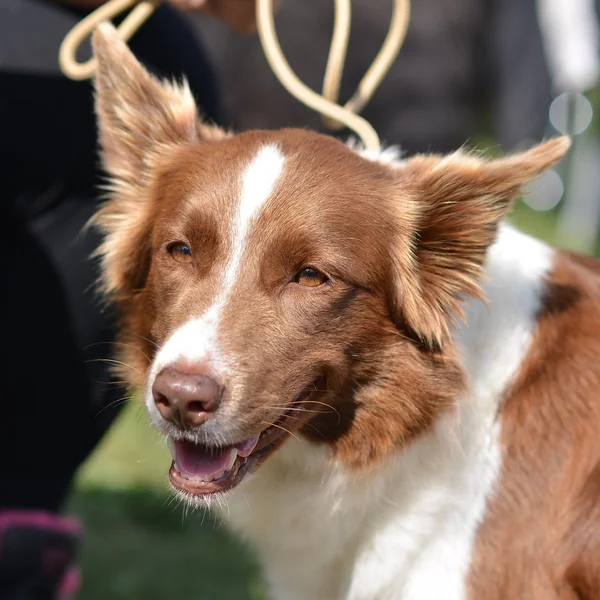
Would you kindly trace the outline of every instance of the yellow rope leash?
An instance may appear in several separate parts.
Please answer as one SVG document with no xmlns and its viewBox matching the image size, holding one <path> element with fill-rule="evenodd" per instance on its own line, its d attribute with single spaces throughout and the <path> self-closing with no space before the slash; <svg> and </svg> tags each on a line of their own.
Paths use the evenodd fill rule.
<svg viewBox="0 0 600 600">
<path fill-rule="evenodd" d="M 373 62 L 361 80 L 356 91 L 343 107 L 353 113 L 360 113 L 370 100 L 391 67 L 405 39 L 410 19 L 410 0 L 394 0 L 393 11 L 388 32 L 382 46 Z M 327 63 L 323 86 L 323 96 L 333 102 L 338 102 L 342 74 L 345 61 L 350 30 L 351 8 L 351 0 L 335 0 L 335 16 L 333 36 Z M 342 128 L 340 124 L 325 118 L 324 122 L 332 130 L 338 130 Z"/>
<path fill-rule="evenodd" d="M 66 76 L 75 80 L 83 80 L 92 77 L 96 69 L 96 61 L 94 57 L 83 63 L 79 63 L 76 58 L 77 50 L 86 38 L 90 37 L 97 26 L 102 22 L 111 20 L 134 4 L 138 4 L 117 28 L 122 39 L 127 41 L 152 14 L 159 4 L 147 1 L 137 3 L 137 0 L 109 0 L 74 26 L 64 38 L 59 51 L 59 64 L 61 69 Z"/>
<path fill-rule="evenodd" d="M 282 84 L 293 97 L 323 115 L 323 121 L 330 130 L 337 130 L 346 127 L 354 131 L 362 140 L 366 149 L 376 151 L 380 149 L 380 142 L 376 132 L 368 122 L 357 114 L 366 106 L 392 65 L 404 41 L 410 17 L 410 0 L 395 0 L 389 30 L 380 51 L 360 82 L 356 91 L 343 107 L 338 102 L 340 85 L 347 51 L 351 22 L 351 0 L 335 0 L 335 17 L 334 28 L 321 95 L 304 85 L 292 70 L 284 56 L 276 34 L 273 11 L 273 0 L 257 0 L 256 8 L 258 33 L 268 63 Z M 59 52 L 59 64 L 64 74 L 72 79 L 79 80 L 90 78 L 95 72 L 96 65 L 94 57 L 83 64 L 76 61 L 76 53 L 82 42 L 90 36 L 99 23 L 112 19 L 132 6 L 136 5 L 117 29 L 124 40 L 128 40 L 150 16 L 161 1 L 109 0 L 77 24 L 64 39 Z"/>
</svg>

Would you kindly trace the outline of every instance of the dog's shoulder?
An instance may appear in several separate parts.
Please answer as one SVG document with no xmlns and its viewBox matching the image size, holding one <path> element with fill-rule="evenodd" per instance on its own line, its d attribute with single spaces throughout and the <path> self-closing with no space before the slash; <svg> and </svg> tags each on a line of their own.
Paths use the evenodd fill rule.
<svg viewBox="0 0 600 600">
<path fill-rule="evenodd" d="M 540 300 L 530 347 L 516 378 L 502 402 L 499 412 L 503 458 L 502 472 L 478 535 L 471 580 L 476 597 L 496 598 L 517 597 L 545 598 L 568 593 L 584 599 L 599 598 L 600 582 L 600 429 L 600 261 L 556 249 L 540 290 Z"/>
</svg>

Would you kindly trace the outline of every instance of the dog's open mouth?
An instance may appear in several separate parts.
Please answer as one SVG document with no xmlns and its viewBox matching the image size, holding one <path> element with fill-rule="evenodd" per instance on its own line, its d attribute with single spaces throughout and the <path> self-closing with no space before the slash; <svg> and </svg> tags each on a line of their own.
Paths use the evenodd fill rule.
<svg viewBox="0 0 600 600">
<path fill-rule="evenodd" d="M 169 479 L 175 489 L 188 495 L 205 496 L 219 492 L 226 492 L 240 483 L 250 468 L 273 452 L 305 420 L 298 416 L 302 415 L 301 406 L 311 398 L 318 387 L 314 384 L 293 400 L 293 405 L 275 424 L 268 427 L 260 433 L 238 444 L 227 446 L 211 446 L 198 444 L 185 440 L 168 439 L 168 444 L 173 460 L 169 473 Z"/>
</svg>

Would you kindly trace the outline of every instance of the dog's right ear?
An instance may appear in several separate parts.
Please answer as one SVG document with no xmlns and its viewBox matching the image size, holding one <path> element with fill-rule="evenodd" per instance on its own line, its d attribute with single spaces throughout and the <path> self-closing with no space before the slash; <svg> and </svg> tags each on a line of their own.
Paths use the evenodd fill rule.
<svg viewBox="0 0 600 600">
<path fill-rule="evenodd" d="M 200 123 L 196 104 L 187 83 L 178 84 L 160 81 L 151 75 L 137 60 L 111 24 L 103 23 L 96 30 L 92 39 L 93 51 L 98 63 L 95 81 L 98 127 L 104 168 L 111 177 L 129 184 L 135 184 L 152 170 L 154 157 L 170 146 L 194 142 L 205 136 L 211 138 L 224 137 L 225 133 Z"/>
<path fill-rule="evenodd" d="M 149 246 L 152 224 L 150 194 L 149 189 L 159 161 L 164 159 L 170 150 L 190 143 L 222 139 L 229 134 L 220 129 L 199 121 L 197 108 L 189 87 L 185 82 L 180 85 L 160 81 L 148 73 L 121 39 L 112 24 L 99 25 L 92 39 L 93 50 L 98 63 L 95 81 L 96 95 L 96 110 L 103 166 L 109 177 L 109 200 L 96 215 L 93 221 L 105 237 L 98 253 L 102 258 L 102 289 L 105 294 L 122 302 L 132 298 L 144 287 L 150 263 Z"/>
</svg>

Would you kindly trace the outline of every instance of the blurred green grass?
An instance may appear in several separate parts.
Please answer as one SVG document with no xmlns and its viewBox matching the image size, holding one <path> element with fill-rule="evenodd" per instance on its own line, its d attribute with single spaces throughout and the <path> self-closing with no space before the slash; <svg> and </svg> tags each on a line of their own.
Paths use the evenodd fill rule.
<svg viewBox="0 0 600 600">
<path fill-rule="evenodd" d="M 164 440 L 150 424 L 141 402 L 135 399 L 131 399 L 119 418 L 78 473 L 76 484 L 76 490 L 93 489 L 97 487 L 120 491 L 131 489 L 147 488 L 158 492 L 167 490 L 167 471 L 170 464 L 170 456 Z"/>
<path fill-rule="evenodd" d="M 84 520 L 86 531 L 80 562 L 83 572 L 83 585 L 80 600 L 198 600 L 261 600 L 265 598 L 258 569 L 251 554 L 227 533 L 226 527 L 199 511 L 186 515 L 181 506 L 174 506 L 167 490 L 166 476 L 170 460 L 165 444 L 150 426 L 143 408 L 138 402 L 131 401 L 107 435 L 79 473 L 68 511 Z M 512 214 L 512 220 L 521 229 L 552 243 L 557 242 L 554 232 L 555 212 L 535 212 L 519 201 Z"/>
<path fill-rule="evenodd" d="M 227 534 L 221 525 L 208 516 L 203 521 L 201 513 L 184 517 L 181 507 L 173 509 L 164 493 L 142 488 L 125 490 L 83 488 L 76 491 L 70 503 L 70 512 L 77 515 L 84 521 L 86 533 L 80 559 L 83 576 L 83 585 L 79 598 L 89 600 L 193 600 L 204 599 L 227 600 L 263 600 L 260 576 L 247 551 L 234 539 Z"/>
</svg>

